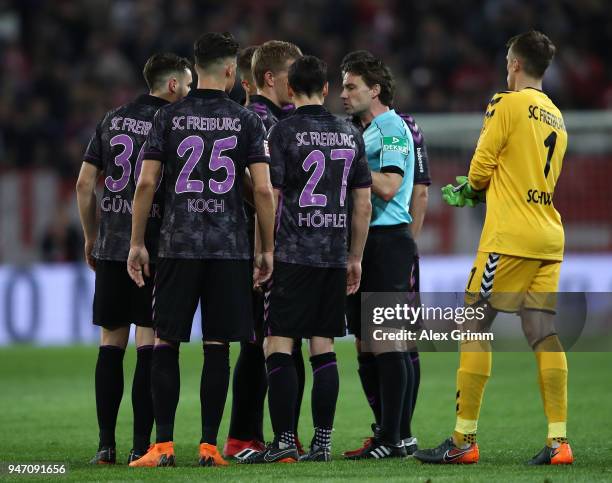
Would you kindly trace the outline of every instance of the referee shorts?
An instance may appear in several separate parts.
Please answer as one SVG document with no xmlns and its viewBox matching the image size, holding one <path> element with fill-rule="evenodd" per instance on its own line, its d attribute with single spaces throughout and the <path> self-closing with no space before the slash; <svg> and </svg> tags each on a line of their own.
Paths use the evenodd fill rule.
<svg viewBox="0 0 612 483">
<path fill-rule="evenodd" d="M 419 264 L 417 247 L 407 224 L 384 227 L 375 226 L 370 228 L 364 251 L 362 266 L 362 277 L 359 291 L 355 294 L 347 297 L 346 317 L 349 332 L 354 334 L 356 338 L 361 339 L 361 292 L 419 292 Z"/>
</svg>

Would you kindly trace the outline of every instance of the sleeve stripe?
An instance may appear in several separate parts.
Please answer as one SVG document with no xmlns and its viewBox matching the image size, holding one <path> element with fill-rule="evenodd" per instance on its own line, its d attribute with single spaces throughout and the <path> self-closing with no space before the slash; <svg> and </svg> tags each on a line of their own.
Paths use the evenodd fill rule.
<svg viewBox="0 0 612 483">
<path fill-rule="evenodd" d="M 270 159 L 268 156 L 262 155 L 252 155 L 247 157 L 247 164 L 262 163 L 270 164 Z"/>
<path fill-rule="evenodd" d="M 149 151 L 143 153 L 143 160 L 147 159 L 161 161 L 164 159 L 164 154 L 158 151 Z"/>
<path fill-rule="evenodd" d="M 368 188 L 372 186 L 372 182 L 368 182 L 368 183 L 353 185 L 350 186 L 351 189 Z"/>
<path fill-rule="evenodd" d="M 403 177 L 405 173 L 404 172 L 400 167 L 393 165 L 389 165 L 387 166 L 383 166 L 380 171 L 382 173 L 392 173 L 397 174 Z"/>
<path fill-rule="evenodd" d="M 100 157 L 96 155 L 89 154 L 85 154 L 83 157 L 84 160 L 98 162 L 100 161 Z"/>
</svg>

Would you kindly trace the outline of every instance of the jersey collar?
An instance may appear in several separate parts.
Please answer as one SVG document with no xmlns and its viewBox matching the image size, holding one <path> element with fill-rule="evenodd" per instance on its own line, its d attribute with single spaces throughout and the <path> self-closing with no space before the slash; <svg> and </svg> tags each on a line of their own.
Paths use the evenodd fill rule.
<svg viewBox="0 0 612 483">
<path fill-rule="evenodd" d="M 294 114 L 319 115 L 323 115 L 329 113 L 325 107 L 321 105 L 315 104 L 311 105 L 305 105 L 298 108 L 294 111 Z"/>
<path fill-rule="evenodd" d="M 148 94 L 142 94 L 134 101 L 138 104 L 142 104 L 149 105 L 155 107 L 160 107 L 170 103 L 166 100 L 159 97 Z"/>
<path fill-rule="evenodd" d="M 394 109 L 389 109 L 389 110 L 380 114 L 373 118 L 370 124 L 375 123 L 373 122 L 378 122 L 390 116 L 392 116 L 396 115 L 396 114 Z"/>
<path fill-rule="evenodd" d="M 259 103 L 265 105 L 271 112 L 275 117 L 280 119 L 284 114 L 283 110 L 266 97 L 262 95 L 257 94 L 250 96 L 249 100 L 249 104 Z"/>
<path fill-rule="evenodd" d="M 205 99 L 216 99 L 229 98 L 228 94 L 224 91 L 216 89 L 192 89 L 188 95 L 194 97 Z"/>
</svg>

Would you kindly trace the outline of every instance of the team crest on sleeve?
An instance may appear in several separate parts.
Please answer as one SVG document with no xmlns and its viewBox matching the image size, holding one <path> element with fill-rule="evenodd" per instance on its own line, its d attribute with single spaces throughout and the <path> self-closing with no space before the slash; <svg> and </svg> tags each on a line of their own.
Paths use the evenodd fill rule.
<svg viewBox="0 0 612 483">
<path fill-rule="evenodd" d="M 407 138 L 396 136 L 386 136 L 382 138 L 382 152 L 399 152 L 400 154 L 407 155 L 410 150 L 408 140 Z"/>
</svg>

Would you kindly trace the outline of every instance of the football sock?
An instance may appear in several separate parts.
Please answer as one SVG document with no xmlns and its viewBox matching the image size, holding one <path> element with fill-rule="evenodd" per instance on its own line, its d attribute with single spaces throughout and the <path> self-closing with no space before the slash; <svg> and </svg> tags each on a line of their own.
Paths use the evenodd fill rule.
<svg viewBox="0 0 612 483">
<path fill-rule="evenodd" d="M 302 342 L 300 338 L 294 342 L 294 345 L 292 355 L 297 376 L 297 392 L 295 408 L 294 423 L 294 431 L 297 436 L 298 433 L 299 418 L 300 416 L 305 384 L 305 367 L 302 350 Z"/>
<path fill-rule="evenodd" d="M 240 440 L 249 440 L 256 439 L 263 442 L 263 409 L 267 388 L 267 382 L 264 353 L 260 345 L 244 341 L 241 345 L 241 350 L 234 369 L 232 387 L 232 409 L 229 436 Z"/>
<path fill-rule="evenodd" d="M 363 390 L 374 415 L 376 424 L 380 424 L 381 416 L 380 387 L 378 373 L 378 368 L 375 356 L 370 353 L 360 353 L 358 356 L 358 372 Z"/>
<path fill-rule="evenodd" d="M 153 406 L 156 424 L 156 443 L 173 441 L 174 420 L 180 393 L 179 348 L 166 344 L 163 344 L 154 346 L 151 367 L 151 384 L 153 400 Z"/>
<path fill-rule="evenodd" d="M 310 357 L 313 372 L 312 401 L 312 412 L 313 424 L 315 428 L 315 443 L 323 447 L 329 447 L 331 443 L 331 437 L 339 389 L 339 378 L 335 352 L 329 352 Z"/>
<path fill-rule="evenodd" d="M 149 446 L 151 433 L 154 421 L 152 396 L 151 389 L 151 365 L 153 350 L 153 345 L 146 345 L 137 348 L 137 358 L 132 387 L 133 427 L 133 448 L 139 452 L 145 452 Z"/>
<path fill-rule="evenodd" d="M 414 379 L 412 397 L 412 412 L 414 415 L 414 412 L 416 405 L 420 383 L 420 361 L 419 354 L 418 350 L 414 350 L 409 353 L 411 361 L 413 367 Z"/>
<path fill-rule="evenodd" d="M 406 392 L 404 398 L 403 410 L 401 414 L 400 431 L 400 438 L 403 440 L 412 436 L 411 429 L 411 422 L 413 410 L 413 395 L 415 382 L 413 365 L 411 360 L 411 356 L 409 352 L 404 352 L 403 355 L 404 363 L 406 367 Z"/>
<path fill-rule="evenodd" d="M 331 448 L 331 437 L 333 428 L 323 428 L 315 427 L 315 432 L 313 441 L 316 446 L 329 449 Z"/>
<path fill-rule="evenodd" d="M 219 427 L 222 418 L 228 390 L 230 373 L 229 358 L 229 344 L 204 344 L 204 360 L 201 378 L 200 395 L 202 430 L 202 437 L 200 443 L 207 443 L 216 446 Z"/>
<path fill-rule="evenodd" d="M 402 352 L 388 352 L 376 356 L 380 384 L 381 406 L 381 424 L 380 424 L 385 441 L 391 443 L 396 443 L 400 441 L 400 425 L 406 388 L 406 367 L 403 354 Z"/>
<path fill-rule="evenodd" d="M 456 424 L 453 436 L 454 443 L 460 448 L 464 448 L 475 442 L 479 415 L 486 382 L 490 376 L 492 363 L 491 345 L 486 341 L 472 341 L 460 343 L 460 365 L 457 372 L 456 417 Z"/>
<path fill-rule="evenodd" d="M 115 447 L 115 430 L 118 412 L 123 393 L 124 387 L 123 365 L 124 349 L 116 346 L 104 345 L 99 347 L 99 350 L 95 373 L 95 383 L 96 405 L 99 430 L 99 449 L 106 447 Z"/>
<path fill-rule="evenodd" d="M 566 441 L 567 401 L 567 383 L 568 371 L 566 355 L 557 335 L 553 334 L 540 341 L 534 348 L 538 369 L 538 380 L 545 413 L 548 423 L 547 445 L 552 447 Z"/>
<path fill-rule="evenodd" d="M 266 360 L 268 383 L 268 402 L 273 431 L 277 439 L 285 435 L 288 442 L 291 438 L 294 434 L 295 421 L 294 423 L 296 401 L 298 390 L 298 380 L 292 355 L 277 352 L 270 355 Z"/>
</svg>

